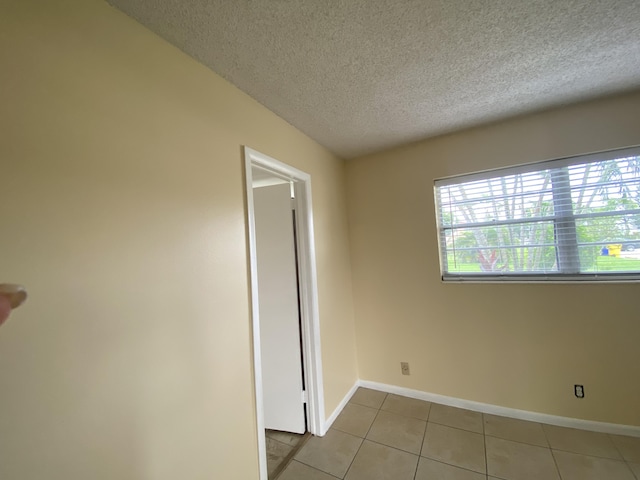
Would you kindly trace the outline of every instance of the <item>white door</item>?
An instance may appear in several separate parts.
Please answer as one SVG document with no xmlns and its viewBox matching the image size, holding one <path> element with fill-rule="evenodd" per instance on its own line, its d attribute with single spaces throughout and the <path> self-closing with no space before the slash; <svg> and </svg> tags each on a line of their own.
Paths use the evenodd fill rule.
<svg viewBox="0 0 640 480">
<path fill-rule="evenodd" d="M 292 212 L 291 191 L 289 183 L 253 188 L 258 276 L 259 319 L 261 348 L 264 420 L 265 428 L 298 433 L 305 433 L 305 414 L 302 393 L 302 368 L 296 264 Z"/>
</svg>

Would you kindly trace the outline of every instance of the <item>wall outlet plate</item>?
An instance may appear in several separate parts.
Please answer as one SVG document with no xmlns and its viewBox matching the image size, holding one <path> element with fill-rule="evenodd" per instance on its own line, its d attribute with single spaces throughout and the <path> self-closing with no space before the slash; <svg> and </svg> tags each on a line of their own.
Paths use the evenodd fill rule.
<svg viewBox="0 0 640 480">
<path fill-rule="evenodd" d="M 576 384 L 575 386 L 574 384 L 574 393 L 577 398 L 584 398 L 584 387 L 585 386 Z"/>
<path fill-rule="evenodd" d="M 401 371 L 403 375 L 410 375 L 409 363 L 407 362 L 401 362 Z"/>
</svg>

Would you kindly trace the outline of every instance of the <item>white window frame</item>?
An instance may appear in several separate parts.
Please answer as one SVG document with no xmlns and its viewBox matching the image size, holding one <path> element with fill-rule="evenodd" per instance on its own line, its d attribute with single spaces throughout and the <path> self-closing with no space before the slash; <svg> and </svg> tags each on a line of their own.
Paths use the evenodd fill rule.
<svg viewBox="0 0 640 480">
<path fill-rule="evenodd" d="M 438 248 L 441 278 L 443 282 L 501 283 L 505 282 L 528 283 L 532 282 L 563 283 L 640 282 L 640 270 L 633 272 L 580 272 L 576 253 L 569 255 L 564 270 L 557 272 L 538 273 L 496 272 L 448 272 L 445 264 L 447 257 L 445 237 L 447 229 L 453 228 L 441 226 L 441 212 L 438 188 L 493 178 L 553 169 L 588 163 L 599 162 L 629 157 L 640 156 L 640 145 L 626 148 L 508 167 L 482 171 L 474 173 L 437 179 L 434 182 L 434 197 L 438 239 Z M 553 189 L 555 211 L 553 216 L 544 217 L 544 221 L 553 221 L 554 225 L 566 227 L 555 230 L 559 233 L 555 241 L 559 259 L 574 248 L 576 252 L 579 245 L 576 239 L 575 220 L 608 214 L 596 213 L 578 214 L 557 209 L 563 202 L 556 203 L 556 193 Z M 529 223 L 531 219 L 521 220 L 500 220 L 491 225 Z M 630 214 L 640 214 L 640 208 L 623 212 Z M 469 226 L 489 225 L 486 223 L 480 222 Z M 573 222 L 573 232 L 570 226 Z"/>
</svg>

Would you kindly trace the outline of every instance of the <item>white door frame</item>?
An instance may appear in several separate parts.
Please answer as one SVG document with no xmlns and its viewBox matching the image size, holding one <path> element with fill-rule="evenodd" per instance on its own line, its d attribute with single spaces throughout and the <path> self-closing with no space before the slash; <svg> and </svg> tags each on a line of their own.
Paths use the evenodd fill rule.
<svg viewBox="0 0 640 480">
<path fill-rule="evenodd" d="M 285 164 L 245 146 L 244 157 L 249 245 L 253 354 L 257 431 L 260 474 L 260 480 L 267 480 L 266 447 L 263 408 L 263 398 L 257 268 L 255 217 L 253 202 L 253 188 L 252 167 L 255 166 L 271 172 L 279 177 L 293 181 L 295 196 L 298 246 L 298 263 L 300 287 L 300 303 L 302 343 L 304 362 L 303 366 L 307 393 L 307 410 L 308 430 L 314 435 L 323 436 L 325 422 L 318 303 L 311 189 L 311 178 L 309 174 Z"/>
</svg>

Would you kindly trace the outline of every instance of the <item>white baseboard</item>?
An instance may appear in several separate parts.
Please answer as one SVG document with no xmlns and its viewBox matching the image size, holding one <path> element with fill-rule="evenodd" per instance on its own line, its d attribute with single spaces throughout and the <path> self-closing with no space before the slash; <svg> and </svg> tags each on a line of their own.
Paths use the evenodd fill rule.
<svg viewBox="0 0 640 480">
<path fill-rule="evenodd" d="M 640 427 L 579 419 L 552 415 L 504 407 L 446 396 L 370 381 L 359 380 L 326 423 L 326 431 L 349 400 L 358 386 L 440 404 L 462 408 L 479 412 L 560 426 L 593 431 L 612 434 L 640 437 Z"/>
<path fill-rule="evenodd" d="M 354 383 L 354 384 L 330 416 L 326 420 L 324 424 L 324 428 L 320 436 L 324 436 L 331 426 L 337 417 L 342 411 L 356 391 L 360 384 L 359 380 Z"/>
</svg>

